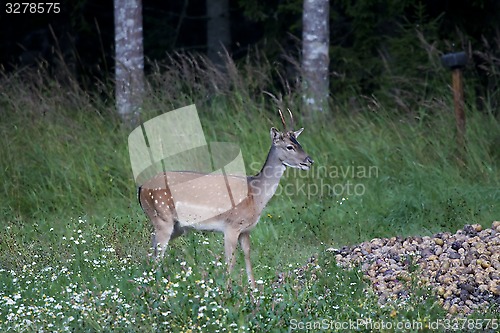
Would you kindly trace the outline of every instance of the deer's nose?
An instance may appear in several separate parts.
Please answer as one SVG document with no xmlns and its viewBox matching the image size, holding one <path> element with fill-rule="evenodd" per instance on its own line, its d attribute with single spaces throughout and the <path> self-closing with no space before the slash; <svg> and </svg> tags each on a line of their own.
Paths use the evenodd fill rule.
<svg viewBox="0 0 500 333">
<path fill-rule="evenodd" d="M 314 162 L 308 155 L 305 160 L 307 162 L 311 164 L 315 163 Z"/>
</svg>

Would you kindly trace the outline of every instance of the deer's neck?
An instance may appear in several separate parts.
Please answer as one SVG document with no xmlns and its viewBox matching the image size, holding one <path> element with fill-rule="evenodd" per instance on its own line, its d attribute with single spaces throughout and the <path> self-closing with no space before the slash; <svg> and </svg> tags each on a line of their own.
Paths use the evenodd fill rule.
<svg viewBox="0 0 500 333">
<path fill-rule="evenodd" d="M 283 163 L 279 158 L 275 147 L 272 146 L 268 154 L 266 161 L 261 170 L 257 175 L 249 178 L 250 192 L 254 196 L 254 201 L 258 208 L 262 210 L 275 193 L 281 178 L 286 168 Z"/>
</svg>

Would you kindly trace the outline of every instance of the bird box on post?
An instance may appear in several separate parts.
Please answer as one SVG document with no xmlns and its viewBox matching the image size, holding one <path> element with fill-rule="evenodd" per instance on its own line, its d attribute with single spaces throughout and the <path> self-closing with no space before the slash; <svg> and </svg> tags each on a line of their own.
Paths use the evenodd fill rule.
<svg viewBox="0 0 500 333">
<path fill-rule="evenodd" d="M 464 100 L 463 87 L 462 74 L 462 70 L 465 66 L 467 62 L 467 57 L 465 52 L 447 53 L 441 57 L 441 61 L 444 66 L 452 70 L 452 85 L 454 100 L 454 104 L 457 133 L 457 143 L 460 149 L 465 148 L 465 123 Z"/>
</svg>

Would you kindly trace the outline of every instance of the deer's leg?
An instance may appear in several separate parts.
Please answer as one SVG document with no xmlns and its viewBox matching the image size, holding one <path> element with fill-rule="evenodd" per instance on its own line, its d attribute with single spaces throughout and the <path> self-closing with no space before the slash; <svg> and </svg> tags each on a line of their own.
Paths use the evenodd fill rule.
<svg viewBox="0 0 500 333">
<path fill-rule="evenodd" d="M 153 245 L 154 253 L 156 259 L 161 259 L 164 257 L 166 249 L 171 238 L 174 230 L 174 221 L 171 219 L 165 220 L 158 216 L 153 216 L 151 220 L 154 227 L 153 241 Z"/>
<path fill-rule="evenodd" d="M 234 266 L 235 262 L 235 250 L 237 246 L 238 238 L 239 235 L 238 232 L 229 229 L 229 228 L 225 231 L 224 235 L 225 255 L 226 262 L 228 266 L 228 272 L 231 272 Z"/>
<path fill-rule="evenodd" d="M 256 287 L 254 278 L 252 268 L 250 257 L 250 237 L 248 232 L 244 232 L 246 233 L 242 233 L 239 237 L 240 245 L 243 251 L 245 259 L 245 262 L 248 279 L 250 284 L 253 289 Z"/>
</svg>

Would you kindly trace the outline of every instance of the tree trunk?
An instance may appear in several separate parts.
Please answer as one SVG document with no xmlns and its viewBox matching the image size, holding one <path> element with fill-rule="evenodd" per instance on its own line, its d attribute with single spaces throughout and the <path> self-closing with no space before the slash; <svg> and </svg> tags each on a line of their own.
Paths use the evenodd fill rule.
<svg viewBox="0 0 500 333">
<path fill-rule="evenodd" d="M 124 122 L 133 126 L 138 123 L 140 111 L 142 106 L 144 90 L 144 67 L 143 44 L 142 17 L 142 0 L 114 0 L 115 38 L 115 91 L 116 105 L 118 113 Z"/>
<path fill-rule="evenodd" d="M 225 50 L 230 50 L 231 40 L 229 5 L 229 0 L 206 0 L 206 8 L 208 20 L 207 23 L 207 54 L 209 59 L 215 64 L 222 67 L 225 63 Z"/>
<path fill-rule="evenodd" d="M 309 117 L 313 117 L 316 112 L 324 112 L 327 108 L 329 93 L 329 75 L 328 71 L 329 65 L 329 0 L 304 0 L 303 15 L 302 56 L 302 70 L 304 94 L 304 101 Z"/>
</svg>

